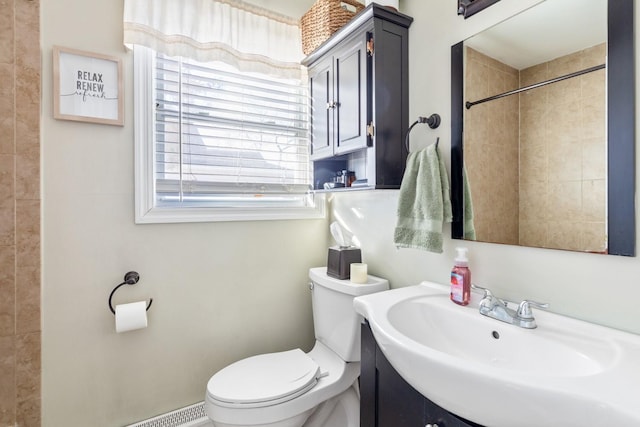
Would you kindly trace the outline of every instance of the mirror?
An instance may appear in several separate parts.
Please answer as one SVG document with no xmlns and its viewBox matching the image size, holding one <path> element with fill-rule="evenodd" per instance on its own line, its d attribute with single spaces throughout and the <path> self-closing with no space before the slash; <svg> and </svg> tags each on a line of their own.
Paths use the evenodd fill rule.
<svg viewBox="0 0 640 427">
<path fill-rule="evenodd" d="M 497 243 L 631 256 L 635 256 L 635 185 L 633 0 L 546 0 L 452 47 L 452 169 L 451 186 L 453 212 L 452 237 Z"/>
</svg>

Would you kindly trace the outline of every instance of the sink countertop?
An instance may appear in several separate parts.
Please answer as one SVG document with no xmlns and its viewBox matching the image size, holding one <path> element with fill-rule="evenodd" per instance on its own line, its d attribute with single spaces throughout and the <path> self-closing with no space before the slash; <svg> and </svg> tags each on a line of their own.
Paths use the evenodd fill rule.
<svg viewBox="0 0 640 427">
<path fill-rule="evenodd" d="M 369 321 L 374 336 L 385 356 L 404 379 L 424 396 L 456 415 L 487 426 L 500 427 L 553 425 L 572 426 L 599 425 L 640 426 L 640 336 L 544 311 L 533 309 L 538 328 L 525 329 L 483 316 L 477 311 L 481 296 L 473 292 L 469 306 L 459 306 L 449 300 L 449 287 L 431 282 L 423 282 L 416 285 L 359 297 L 354 300 L 355 310 Z M 498 357 L 490 351 L 500 345 L 506 356 Z M 526 363 L 518 364 L 520 358 L 524 358 Z"/>
</svg>

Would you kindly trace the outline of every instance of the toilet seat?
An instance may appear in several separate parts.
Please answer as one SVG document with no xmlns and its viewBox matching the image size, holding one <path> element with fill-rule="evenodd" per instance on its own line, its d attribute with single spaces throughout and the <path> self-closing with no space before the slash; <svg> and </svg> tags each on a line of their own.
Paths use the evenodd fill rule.
<svg viewBox="0 0 640 427">
<path fill-rule="evenodd" d="M 305 393 L 314 387 L 321 376 L 319 365 L 299 348 L 283 352 L 263 354 L 247 358 L 234 363 L 224 368 L 212 377 L 207 386 L 207 392 L 210 398 L 214 399 L 218 405 L 233 408 L 256 408 L 274 405 L 291 400 Z"/>
</svg>

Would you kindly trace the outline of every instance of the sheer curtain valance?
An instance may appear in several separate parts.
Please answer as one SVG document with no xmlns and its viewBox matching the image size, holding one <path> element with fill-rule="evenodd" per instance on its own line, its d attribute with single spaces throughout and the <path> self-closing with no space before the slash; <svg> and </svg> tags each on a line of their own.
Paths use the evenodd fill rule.
<svg viewBox="0 0 640 427">
<path fill-rule="evenodd" d="M 170 56 L 179 56 L 193 59 L 202 62 L 221 61 L 231 65 L 244 72 L 255 72 L 287 78 L 301 78 L 302 69 L 300 62 L 303 57 L 301 46 L 301 37 L 298 22 L 293 19 L 241 1 L 223 0 L 125 0 L 123 21 L 124 27 L 124 44 L 129 45 L 142 45 Z"/>
</svg>

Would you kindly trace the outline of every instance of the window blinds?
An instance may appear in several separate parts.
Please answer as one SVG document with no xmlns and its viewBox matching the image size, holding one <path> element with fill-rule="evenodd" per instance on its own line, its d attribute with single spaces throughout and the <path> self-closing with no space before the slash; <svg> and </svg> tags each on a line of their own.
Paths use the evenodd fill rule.
<svg viewBox="0 0 640 427">
<path fill-rule="evenodd" d="M 242 73 L 223 63 L 199 63 L 194 61 L 170 57 L 157 53 L 154 60 L 155 84 L 155 169 L 156 201 L 159 205 L 178 201 L 188 203 L 216 201 L 221 204 L 232 204 L 240 200 L 283 203 L 299 205 L 306 203 L 303 196 L 309 191 L 311 180 L 307 123 L 308 107 L 306 83 L 297 79 L 281 79 L 263 75 Z"/>
</svg>

